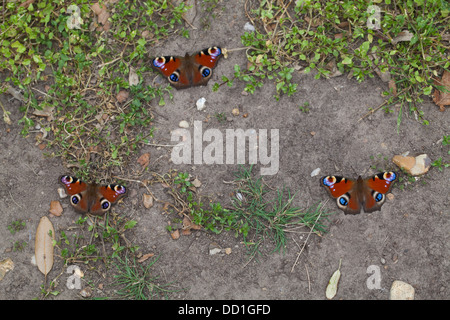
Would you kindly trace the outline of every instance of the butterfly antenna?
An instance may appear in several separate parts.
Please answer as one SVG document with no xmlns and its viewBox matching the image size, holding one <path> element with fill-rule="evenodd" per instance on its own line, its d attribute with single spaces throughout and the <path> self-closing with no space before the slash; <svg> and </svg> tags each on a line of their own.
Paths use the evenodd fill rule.
<svg viewBox="0 0 450 320">
<path fill-rule="evenodd" d="M 350 166 L 355 176 L 360 176 L 360 174 L 358 174 L 354 168 L 352 167 L 354 166 Z"/>
</svg>

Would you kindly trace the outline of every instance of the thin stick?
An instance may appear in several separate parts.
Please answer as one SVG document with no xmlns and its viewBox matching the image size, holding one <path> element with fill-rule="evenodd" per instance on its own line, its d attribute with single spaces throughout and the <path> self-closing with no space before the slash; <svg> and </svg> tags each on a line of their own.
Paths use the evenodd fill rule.
<svg viewBox="0 0 450 320">
<path fill-rule="evenodd" d="M 311 291 L 310 279 L 308 270 L 307 265 L 305 262 L 305 267 L 307 275 L 308 283 L 308 293 L 312 292 Z"/>
<path fill-rule="evenodd" d="M 10 196 L 13 201 L 19 208 L 23 209 L 23 207 L 16 202 L 11 193 L 11 191 L 9 191 Z"/>
<path fill-rule="evenodd" d="M 298 261 L 300 256 L 305 248 L 309 238 L 316 224 L 322 213 L 322 211 L 321 211 L 315 221 L 313 226 L 312 226 L 308 235 L 301 250 L 298 254 L 296 259 L 291 269 L 291 273 L 293 272 L 296 265 Z"/>
<path fill-rule="evenodd" d="M 362 120 L 368 116 L 374 113 L 380 109 L 382 107 L 388 103 L 388 100 L 385 101 L 380 105 L 376 108 L 371 110 L 359 119 L 358 122 Z M 397 97 L 398 96 L 408 89 L 406 88 L 397 93 Z"/>
</svg>

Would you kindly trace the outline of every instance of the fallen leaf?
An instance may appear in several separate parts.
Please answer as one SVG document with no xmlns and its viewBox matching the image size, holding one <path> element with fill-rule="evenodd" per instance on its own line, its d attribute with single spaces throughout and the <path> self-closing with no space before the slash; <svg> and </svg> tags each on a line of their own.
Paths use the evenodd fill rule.
<svg viewBox="0 0 450 320">
<path fill-rule="evenodd" d="M 231 248 L 225 248 L 224 251 L 227 255 L 231 254 L 232 250 Z"/>
<path fill-rule="evenodd" d="M 395 98 L 397 95 L 397 89 L 396 84 L 394 79 L 391 79 L 389 82 L 389 89 L 392 89 L 392 93 Z"/>
<path fill-rule="evenodd" d="M 125 90 L 121 90 L 116 96 L 116 98 L 119 103 L 123 103 L 124 102 L 128 99 L 129 95 L 129 92 Z"/>
<path fill-rule="evenodd" d="M 23 3 L 18 6 L 20 7 L 28 8 L 29 5 L 35 2 L 35 0 L 28 0 Z"/>
<path fill-rule="evenodd" d="M 201 181 L 199 181 L 196 177 L 192 182 L 192 183 L 194 187 L 198 188 L 202 185 Z"/>
<path fill-rule="evenodd" d="M 6 258 L 0 262 L 0 281 L 3 279 L 7 272 L 12 270 L 14 269 L 14 265 L 13 261 L 9 258 Z"/>
<path fill-rule="evenodd" d="M 137 160 L 137 161 L 142 167 L 142 169 L 145 169 L 149 164 L 150 158 L 150 154 L 148 153 L 143 153 Z"/>
<path fill-rule="evenodd" d="M 9 86 L 8 85 L 6 92 L 13 96 L 16 99 L 20 101 L 24 102 L 26 101 L 24 97 L 20 92 L 13 88 Z"/>
<path fill-rule="evenodd" d="M 338 270 L 335 271 L 330 279 L 326 289 L 326 295 L 327 299 L 331 299 L 336 295 L 337 291 L 337 286 L 341 275 L 340 271 L 341 261 L 340 259 Z"/>
<path fill-rule="evenodd" d="M 450 106 L 450 73 L 446 69 L 444 72 L 441 80 L 435 80 L 434 83 L 437 86 L 443 86 L 444 88 L 444 92 L 441 91 L 437 89 L 435 89 L 433 101 L 440 107 L 440 111 L 444 111 L 445 109 L 445 105 Z"/>
<path fill-rule="evenodd" d="M 53 112 L 55 108 L 54 106 L 47 106 L 42 109 L 43 110 L 34 109 L 33 111 L 33 115 L 38 116 L 47 117 L 48 122 L 49 121 L 53 120 Z"/>
<path fill-rule="evenodd" d="M 130 86 L 137 85 L 139 82 L 139 77 L 136 72 L 134 68 L 132 67 L 130 67 L 129 76 L 129 84 Z"/>
<path fill-rule="evenodd" d="M 175 240 L 179 238 L 180 236 L 179 230 L 178 229 L 176 230 L 172 232 L 171 231 L 171 236 L 173 240 Z"/>
<path fill-rule="evenodd" d="M 35 249 L 36 263 L 40 271 L 46 276 L 52 268 L 53 264 L 53 243 L 55 232 L 52 224 L 50 220 L 45 216 L 40 219 L 40 222 L 37 228 L 35 242 Z"/>
<path fill-rule="evenodd" d="M 190 218 L 186 216 L 183 219 L 183 230 L 189 230 L 191 229 L 196 230 L 200 230 L 202 227 L 200 225 L 194 224 Z"/>
<path fill-rule="evenodd" d="M 147 209 L 152 207 L 153 205 L 153 200 L 154 200 L 152 196 L 148 194 L 143 194 L 143 203 L 145 208 L 147 208 Z"/>
<path fill-rule="evenodd" d="M 154 256 L 154 253 L 149 253 L 145 254 L 140 258 L 138 260 L 139 263 L 141 263 L 145 261 L 149 258 Z"/>
<path fill-rule="evenodd" d="M 183 229 L 182 228 L 181 233 L 183 236 L 187 236 L 191 234 L 191 233 L 190 229 Z"/>
<path fill-rule="evenodd" d="M 110 15 L 105 5 L 101 5 L 98 3 L 96 3 L 91 6 L 91 8 L 96 15 L 97 15 L 97 19 L 98 23 L 102 24 L 104 26 L 98 26 L 97 29 L 99 31 L 108 31 L 111 26 L 111 22 L 107 19 L 109 19 Z"/>
<path fill-rule="evenodd" d="M 410 41 L 413 37 L 414 35 L 407 30 L 403 30 L 405 31 L 400 32 L 396 37 L 392 39 L 392 43 L 395 44 L 399 42 L 405 42 Z"/>
<path fill-rule="evenodd" d="M 54 200 L 56 201 L 51 201 L 50 205 L 50 209 L 49 211 L 52 215 L 57 216 L 61 216 L 63 209 L 60 203 L 61 202 Z"/>
</svg>

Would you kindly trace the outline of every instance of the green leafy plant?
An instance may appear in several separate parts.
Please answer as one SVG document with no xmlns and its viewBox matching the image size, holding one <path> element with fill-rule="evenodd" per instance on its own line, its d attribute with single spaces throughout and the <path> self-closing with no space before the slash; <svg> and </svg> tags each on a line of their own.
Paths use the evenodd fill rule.
<svg viewBox="0 0 450 320">
<path fill-rule="evenodd" d="M 239 187 L 236 192 L 233 201 L 233 208 L 232 213 L 235 219 L 244 221 L 244 225 L 248 226 L 248 231 L 244 235 L 244 242 L 249 250 L 250 256 L 253 257 L 260 252 L 261 245 L 266 239 L 270 239 L 275 246 L 274 251 L 284 250 L 286 245 L 287 237 L 287 232 L 303 227 L 310 228 L 312 232 L 320 234 L 326 232 L 326 228 L 324 222 L 331 213 L 323 213 L 320 204 L 313 205 L 310 208 L 304 209 L 292 206 L 295 195 L 291 195 L 290 191 L 286 189 L 277 189 L 275 196 L 270 197 L 271 193 L 261 177 L 255 179 L 251 173 L 252 166 L 248 169 L 241 166 L 238 172 L 235 173 Z"/>
<path fill-rule="evenodd" d="M 429 123 L 420 107 L 424 96 L 430 96 L 436 79 L 443 70 L 449 70 L 450 64 L 447 56 L 448 48 L 442 41 L 441 35 L 449 31 L 448 17 L 450 12 L 450 3 L 441 0 L 423 1 L 377 1 L 376 5 L 380 8 L 381 13 L 378 30 L 368 25 L 373 13 L 368 8 L 371 3 L 363 0 L 341 1 L 315 1 L 305 0 L 285 3 L 281 2 L 253 0 L 246 3 L 247 14 L 256 29 L 254 32 L 246 32 L 241 38 L 242 43 L 248 48 L 247 57 L 251 65 L 247 70 L 241 70 L 240 66 L 235 66 L 235 78 L 246 83 L 246 91 L 252 94 L 261 87 L 266 79 L 276 84 L 276 100 L 283 94 L 291 95 L 297 91 L 297 83 L 293 82 L 293 74 L 295 69 L 308 73 L 314 70 L 316 79 L 341 74 L 349 74 L 359 81 L 380 74 L 389 75 L 392 80 L 391 90 L 385 94 L 389 97 L 383 106 L 386 113 L 393 113 L 391 106 L 396 106 L 398 127 L 405 111 L 413 114 L 425 124 Z"/>
<path fill-rule="evenodd" d="M 146 266 L 137 263 L 134 257 L 132 259 L 125 255 L 125 259 L 117 258 L 118 263 L 114 263 L 117 269 L 117 274 L 114 276 L 115 280 L 114 284 L 120 287 L 117 293 L 119 295 L 129 299 L 138 300 L 148 300 L 157 298 L 158 299 L 163 298 L 167 299 L 170 294 L 179 290 L 171 289 L 172 283 L 166 283 L 162 284 L 158 282 L 159 276 L 152 276 L 152 268 L 159 258 L 159 256 L 152 259 L 150 263 Z"/>
<path fill-rule="evenodd" d="M 148 59 L 147 47 L 174 34 L 189 35 L 183 26 L 183 14 L 190 8 L 183 2 L 175 5 L 165 0 L 153 0 L 118 2 L 105 7 L 104 13 L 110 14 L 108 30 L 114 41 L 104 36 L 104 26 L 95 22 L 91 4 L 83 0 L 76 0 L 69 5 L 76 7 L 81 19 L 79 28 L 70 27 L 71 13 L 67 2 L 55 0 L 27 3 L 9 2 L 5 5 L 0 32 L 0 68 L 6 71 L 7 76 L 1 89 L 2 93 L 10 86 L 21 95 L 22 105 L 20 109 L 23 115 L 19 121 L 24 137 L 38 124 L 46 133 L 41 142 L 46 145 L 48 156 L 57 156 L 79 169 L 75 173 L 81 178 L 92 177 L 97 178 L 97 172 L 102 172 L 102 179 L 112 168 L 123 166 L 141 143 L 147 143 L 153 134 L 150 102 L 156 99 L 159 105 L 165 104 L 164 99 L 171 96 L 170 89 L 145 85 L 141 82 L 130 84 L 129 77 L 133 72 L 140 79 L 151 69 L 141 60 Z M 9 111 L 4 111 L 5 120 Z M 35 117 L 37 112 L 44 117 Z"/>
<path fill-rule="evenodd" d="M 21 219 L 17 219 L 19 220 L 12 221 L 7 227 L 7 228 L 13 236 L 16 232 L 23 230 L 25 228 L 26 224 L 26 222 Z"/>
</svg>

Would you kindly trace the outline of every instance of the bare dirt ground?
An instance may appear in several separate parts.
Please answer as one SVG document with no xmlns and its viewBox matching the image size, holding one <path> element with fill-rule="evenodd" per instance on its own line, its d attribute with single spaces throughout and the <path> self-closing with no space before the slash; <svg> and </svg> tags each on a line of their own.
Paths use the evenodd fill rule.
<svg viewBox="0 0 450 320">
<path fill-rule="evenodd" d="M 327 233 L 320 236 L 311 233 L 304 251 L 293 266 L 309 232 L 291 234 L 284 252 L 271 253 L 272 247 L 268 241 L 264 255 L 250 261 L 243 240 L 226 231 L 218 235 L 201 230 L 173 241 L 166 229 L 169 218 L 161 213 L 161 202 L 146 210 L 141 201 L 145 188 L 136 183 L 126 183 L 131 194 L 113 210 L 121 210 L 138 222 L 128 238 L 145 253 L 151 252 L 161 256 L 153 268 L 163 281 L 173 282 L 179 291 L 170 295 L 171 299 L 325 299 L 325 287 L 342 259 L 340 280 L 336 299 L 389 299 L 389 290 L 394 280 L 403 280 L 415 288 L 416 299 L 446 299 L 450 297 L 449 169 L 439 170 L 432 168 L 422 179 L 401 189 L 399 183 L 393 188 L 394 200 L 387 201 L 380 212 L 352 216 L 343 214 L 330 199 L 325 206 L 336 213 L 330 216 Z M 171 144 L 170 135 L 182 119 L 188 121 L 192 130 L 193 121 L 203 121 L 203 130 L 214 127 L 224 133 L 226 129 L 279 129 L 280 139 L 279 170 L 276 175 L 263 177 L 268 185 L 277 188 L 285 186 L 298 193 L 293 206 L 304 207 L 329 199 L 326 191 L 320 186 L 319 177 L 330 174 L 356 178 L 358 174 L 368 175 L 376 173 L 369 166 L 399 170 L 390 161 L 394 155 L 409 151 L 411 155 L 427 153 L 433 161 L 447 155 L 439 140 L 450 131 L 449 109 L 443 113 L 431 102 L 425 102 L 422 107 L 430 123 L 427 127 L 405 114 L 397 134 L 397 116 L 379 111 L 361 121 L 357 121 L 368 109 L 382 104 L 381 92 L 388 86 L 376 78 L 359 83 L 345 76 L 329 79 L 314 80 L 313 75 L 296 73 L 294 77 L 299 89 L 292 97 L 282 96 L 278 102 L 273 97 L 275 89 L 273 84 L 268 83 L 254 95 L 243 95 L 244 84 L 238 82 L 232 87 L 222 86 L 217 93 L 210 90 L 214 82 L 219 82 L 222 74 L 232 77 L 234 64 L 246 65 L 245 51 L 236 51 L 220 61 L 208 86 L 173 92 L 173 100 L 162 107 L 154 106 L 157 114 L 154 144 Z M 50 200 L 59 200 L 57 192 L 57 177 L 68 172 L 57 158 L 49 159 L 36 147 L 34 137 L 23 138 L 17 125 L 8 126 L 0 121 L 0 260 L 10 257 L 15 266 L 0 283 L 0 299 L 30 299 L 39 297 L 44 277 L 30 261 L 34 251 L 34 237 L 40 217 L 48 214 Z M 215 45 L 230 49 L 241 47 L 240 39 L 246 19 L 242 1 L 226 1 L 225 10 L 213 20 L 209 30 L 191 30 L 191 39 L 177 38 L 150 49 L 150 56 L 191 53 Z M 135 157 L 147 152 L 151 153 L 150 170 L 163 173 L 173 169 L 191 174 L 203 183 L 199 191 L 227 204 L 234 186 L 223 182 L 232 180 L 238 165 L 175 165 L 169 162 L 172 148 L 144 146 Z M 112 278 L 106 269 L 89 270 L 79 264 L 86 276 L 82 285 L 95 287 L 93 297 L 114 297 Z M 53 279 L 60 274 L 57 289 L 60 293 L 51 299 L 80 299 L 80 290 L 66 288 L 68 276 L 58 258 L 47 279 Z M 49 217 L 57 230 L 64 230 L 80 217 L 70 206 L 66 198 L 62 217 Z M 380 267 L 381 286 L 371 290 L 367 284 L 369 266 Z M 20 117 L 19 102 L 3 94 L 0 99 L 12 111 L 11 118 L 16 122 Z M 6 227 L 17 218 L 26 221 L 26 228 L 12 235 Z M 231 254 L 209 255 L 210 246 L 232 248 Z M 161 186 L 155 185 L 151 192 L 160 199 L 169 198 Z M 195 102 L 203 96 L 208 102 L 205 111 L 196 111 Z M 16 240 L 29 242 L 23 251 L 10 250 Z M 232 121 L 219 122 L 213 115 L 224 112 Z M 243 111 L 235 118 L 230 111 L 237 106 Z M 309 113 L 298 110 L 305 102 L 309 102 Z M 310 177 L 315 168 L 322 168 L 319 176 Z M 378 154 L 387 157 L 388 161 L 379 160 Z M 257 175 L 262 165 L 253 167 Z M 199 15 L 192 24 L 199 26 Z M 204 122 L 209 114 L 212 119 Z"/>
</svg>

